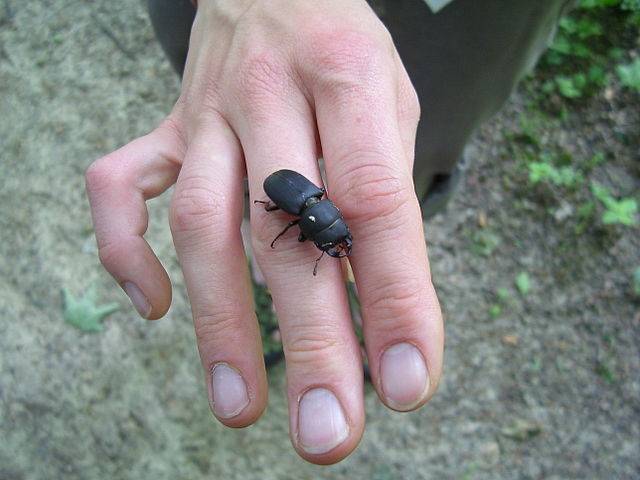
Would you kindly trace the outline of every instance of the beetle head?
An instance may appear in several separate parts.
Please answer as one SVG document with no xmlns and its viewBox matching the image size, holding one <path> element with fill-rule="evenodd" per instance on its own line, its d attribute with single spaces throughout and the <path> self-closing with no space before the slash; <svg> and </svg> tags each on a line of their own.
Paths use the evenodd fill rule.
<svg viewBox="0 0 640 480">
<path fill-rule="evenodd" d="M 348 257 L 351 253 L 353 241 L 351 235 L 349 235 L 344 238 L 338 243 L 325 252 L 329 255 L 335 258 L 339 258 Z"/>
</svg>

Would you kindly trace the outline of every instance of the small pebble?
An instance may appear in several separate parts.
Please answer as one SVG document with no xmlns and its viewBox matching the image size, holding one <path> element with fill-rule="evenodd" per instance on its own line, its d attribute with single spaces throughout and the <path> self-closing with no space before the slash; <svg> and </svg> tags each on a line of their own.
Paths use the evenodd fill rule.
<svg viewBox="0 0 640 480">
<path fill-rule="evenodd" d="M 507 334 L 502 337 L 502 342 L 506 345 L 513 346 L 517 346 L 519 343 L 519 338 L 517 335 L 513 334 Z"/>
</svg>

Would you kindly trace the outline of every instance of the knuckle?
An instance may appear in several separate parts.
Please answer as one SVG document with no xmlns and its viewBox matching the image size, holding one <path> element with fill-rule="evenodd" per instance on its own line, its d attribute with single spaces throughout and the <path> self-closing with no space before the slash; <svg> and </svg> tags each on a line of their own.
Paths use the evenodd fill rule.
<svg viewBox="0 0 640 480">
<path fill-rule="evenodd" d="M 421 115 L 421 106 L 417 92 L 409 79 L 407 79 L 400 93 L 401 102 L 399 116 L 405 116 L 411 120 L 415 125 L 419 122 Z"/>
<path fill-rule="evenodd" d="M 409 202 L 413 194 L 411 185 L 400 172 L 387 162 L 383 155 L 360 151 L 352 153 L 343 159 L 345 165 L 348 165 L 347 169 L 340 177 L 340 181 L 333 189 L 335 198 L 340 202 L 340 208 L 348 219 L 363 221 L 378 217 L 390 217 L 396 214 L 403 206 Z M 366 161 L 361 159 L 366 156 Z"/>
<path fill-rule="evenodd" d="M 371 317 L 382 319 L 374 325 L 376 329 L 388 329 L 396 333 L 403 327 L 411 329 L 414 320 L 419 318 L 421 305 L 425 304 L 425 293 L 428 286 L 415 279 L 409 279 L 405 276 L 400 280 L 388 280 L 373 288 L 368 292 L 365 306 L 368 311 L 375 312 Z M 387 322 L 389 318 L 397 320 L 393 322 Z"/>
<path fill-rule="evenodd" d="M 239 340 L 240 330 L 238 326 L 242 324 L 236 312 L 224 308 L 220 308 L 214 312 L 210 310 L 206 312 L 198 313 L 194 315 L 194 321 L 196 338 L 197 344 L 201 351 L 213 347 L 229 343 L 235 343 Z"/>
<path fill-rule="evenodd" d="M 87 191 L 90 197 L 98 194 L 101 192 L 106 191 L 121 183 L 122 177 L 118 170 L 111 168 L 111 156 L 106 156 L 92 163 L 85 172 L 85 183 Z"/>
<path fill-rule="evenodd" d="M 157 135 L 161 138 L 165 138 L 170 141 L 168 143 L 172 145 L 177 145 L 177 149 L 178 151 L 170 153 L 164 156 L 171 157 L 176 162 L 178 157 L 182 157 L 187 143 L 183 130 L 181 121 L 177 113 L 174 112 L 165 118 L 152 133 Z"/>
<path fill-rule="evenodd" d="M 221 224 L 225 219 L 225 199 L 223 194 L 215 190 L 207 179 L 193 177 L 184 181 L 176 190 L 170 209 L 170 226 L 173 234 L 194 233 L 209 228 L 213 225 L 223 230 L 226 226 Z"/>
<path fill-rule="evenodd" d="M 344 27 L 328 32 L 321 32 L 314 37 L 312 56 L 316 76 L 324 87 L 331 91 L 353 90 L 369 84 L 380 75 L 387 71 L 392 58 L 387 38 L 374 33 L 356 31 L 353 27 Z"/>
<path fill-rule="evenodd" d="M 264 104 L 287 96 L 292 89 L 293 80 L 290 69 L 286 62 L 270 52 L 250 54 L 239 66 L 236 87 L 236 95 L 240 106 L 249 112 L 260 109 Z"/>
<path fill-rule="evenodd" d="M 114 243 L 105 243 L 98 246 L 98 256 L 101 263 L 105 269 L 109 272 L 113 272 L 118 264 L 121 263 L 122 259 L 128 256 L 118 244 Z"/>
<path fill-rule="evenodd" d="M 288 361 L 298 364 L 308 364 L 325 365 L 335 358 L 338 351 L 346 346 L 344 341 L 339 334 L 334 328 L 326 326 L 315 326 L 305 325 L 297 327 L 288 328 L 284 340 L 284 348 L 286 357 Z"/>
<path fill-rule="evenodd" d="M 202 80 L 202 84 L 192 85 L 183 87 L 170 115 L 174 121 L 182 138 L 187 140 L 189 133 L 194 131 L 201 121 L 219 115 L 225 103 L 225 98 L 222 92 L 221 80 L 217 74 L 209 74 Z"/>
</svg>

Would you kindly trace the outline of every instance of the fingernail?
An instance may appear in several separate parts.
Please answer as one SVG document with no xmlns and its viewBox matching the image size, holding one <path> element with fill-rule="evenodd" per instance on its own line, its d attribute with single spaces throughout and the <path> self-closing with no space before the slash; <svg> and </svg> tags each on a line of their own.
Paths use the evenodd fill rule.
<svg viewBox="0 0 640 480">
<path fill-rule="evenodd" d="M 130 282 L 125 282 L 122 286 L 125 292 L 140 315 L 144 318 L 148 318 L 151 313 L 152 308 L 147 298 L 143 293 L 134 283 Z"/>
<path fill-rule="evenodd" d="M 299 403 L 298 426 L 298 438 L 299 444 L 308 454 L 322 454 L 328 452 L 343 442 L 349 436 L 349 430 L 344 413 L 339 401 L 331 391 L 323 388 L 316 388 L 305 393 Z"/>
<path fill-rule="evenodd" d="M 217 363 L 213 369 L 212 374 L 212 407 L 215 414 L 219 417 L 225 419 L 231 418 L 236 416 L 249 404 L 249 399 L 246 385 L 242 377 L 235 369 L 224 363 Z"/>
<path fill-rule="evenodd" d="M 382 355 L 380 371 L 382 391 L 387 403 L 391 408 L 402 411 L 412 410 L 425 398 L 429 385 L 429 377 L 423 356 L 416 347 L 408 343 L 399 343 L 388 348 Z"/>
</svg>

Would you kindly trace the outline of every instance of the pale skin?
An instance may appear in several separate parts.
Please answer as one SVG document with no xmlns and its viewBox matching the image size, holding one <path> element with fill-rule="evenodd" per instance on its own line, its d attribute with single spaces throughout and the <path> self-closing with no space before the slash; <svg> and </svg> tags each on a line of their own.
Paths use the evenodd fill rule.
<svg viewBox="0 0 640 480">
<path fill-rule="evenodd" d="M 250 200 L 266 200 L 261 184 L 268 175 L 282 168 L 295 170 L 322 186 L 317 158 L 324 157 L 329 195 L 344 215 L 355 240 L 350 260 L 361 300 L 365 342 L 374 386 L 383 403 L 397 411 L 412 411 L 424 405 L 437 389 L 442 370 L 443 328 L 439 304 L 430 277 L 421 215 L 412 180 L 415 135 L 420 113 L 418 98 L 387 31 L 364 0 L 200 0 L 191 38 L 180 98 L 160 127 L 94 162 L 85 175 L 102 264 L 127 292 L 141 315 L 151 320 L 163 317 L 171 304 L 171 284 L 164 269 L 144 239 L 148 219 L 145 201 L 176 185 L 170 211 L 170 228 L 188 291 L 202 364 L 205 370 L 211 407 L 218 420 L 229 427 L 245 427 L 259 419 L 267 403 L 267 382 L 240 228 L 243 212 L 243 180 L 248 177 Z M 358 342 L 353 331 L 340 261 L 325 258 L 314 278 L 311 273 L 319 251 L 309 242 L 298 244 L 296 234 L 281 238 L 275 251 L 269 245 L 290 218 L 280 212 L 269 213 L 252 204 L 251 219 L 253 252 L 273 297 L 285 350 L 291 439 L 296 452 L 311 463 L 328 464 L 342 460 L 358 445 L 364 429 L 363 373 Z"/>
</svg>

